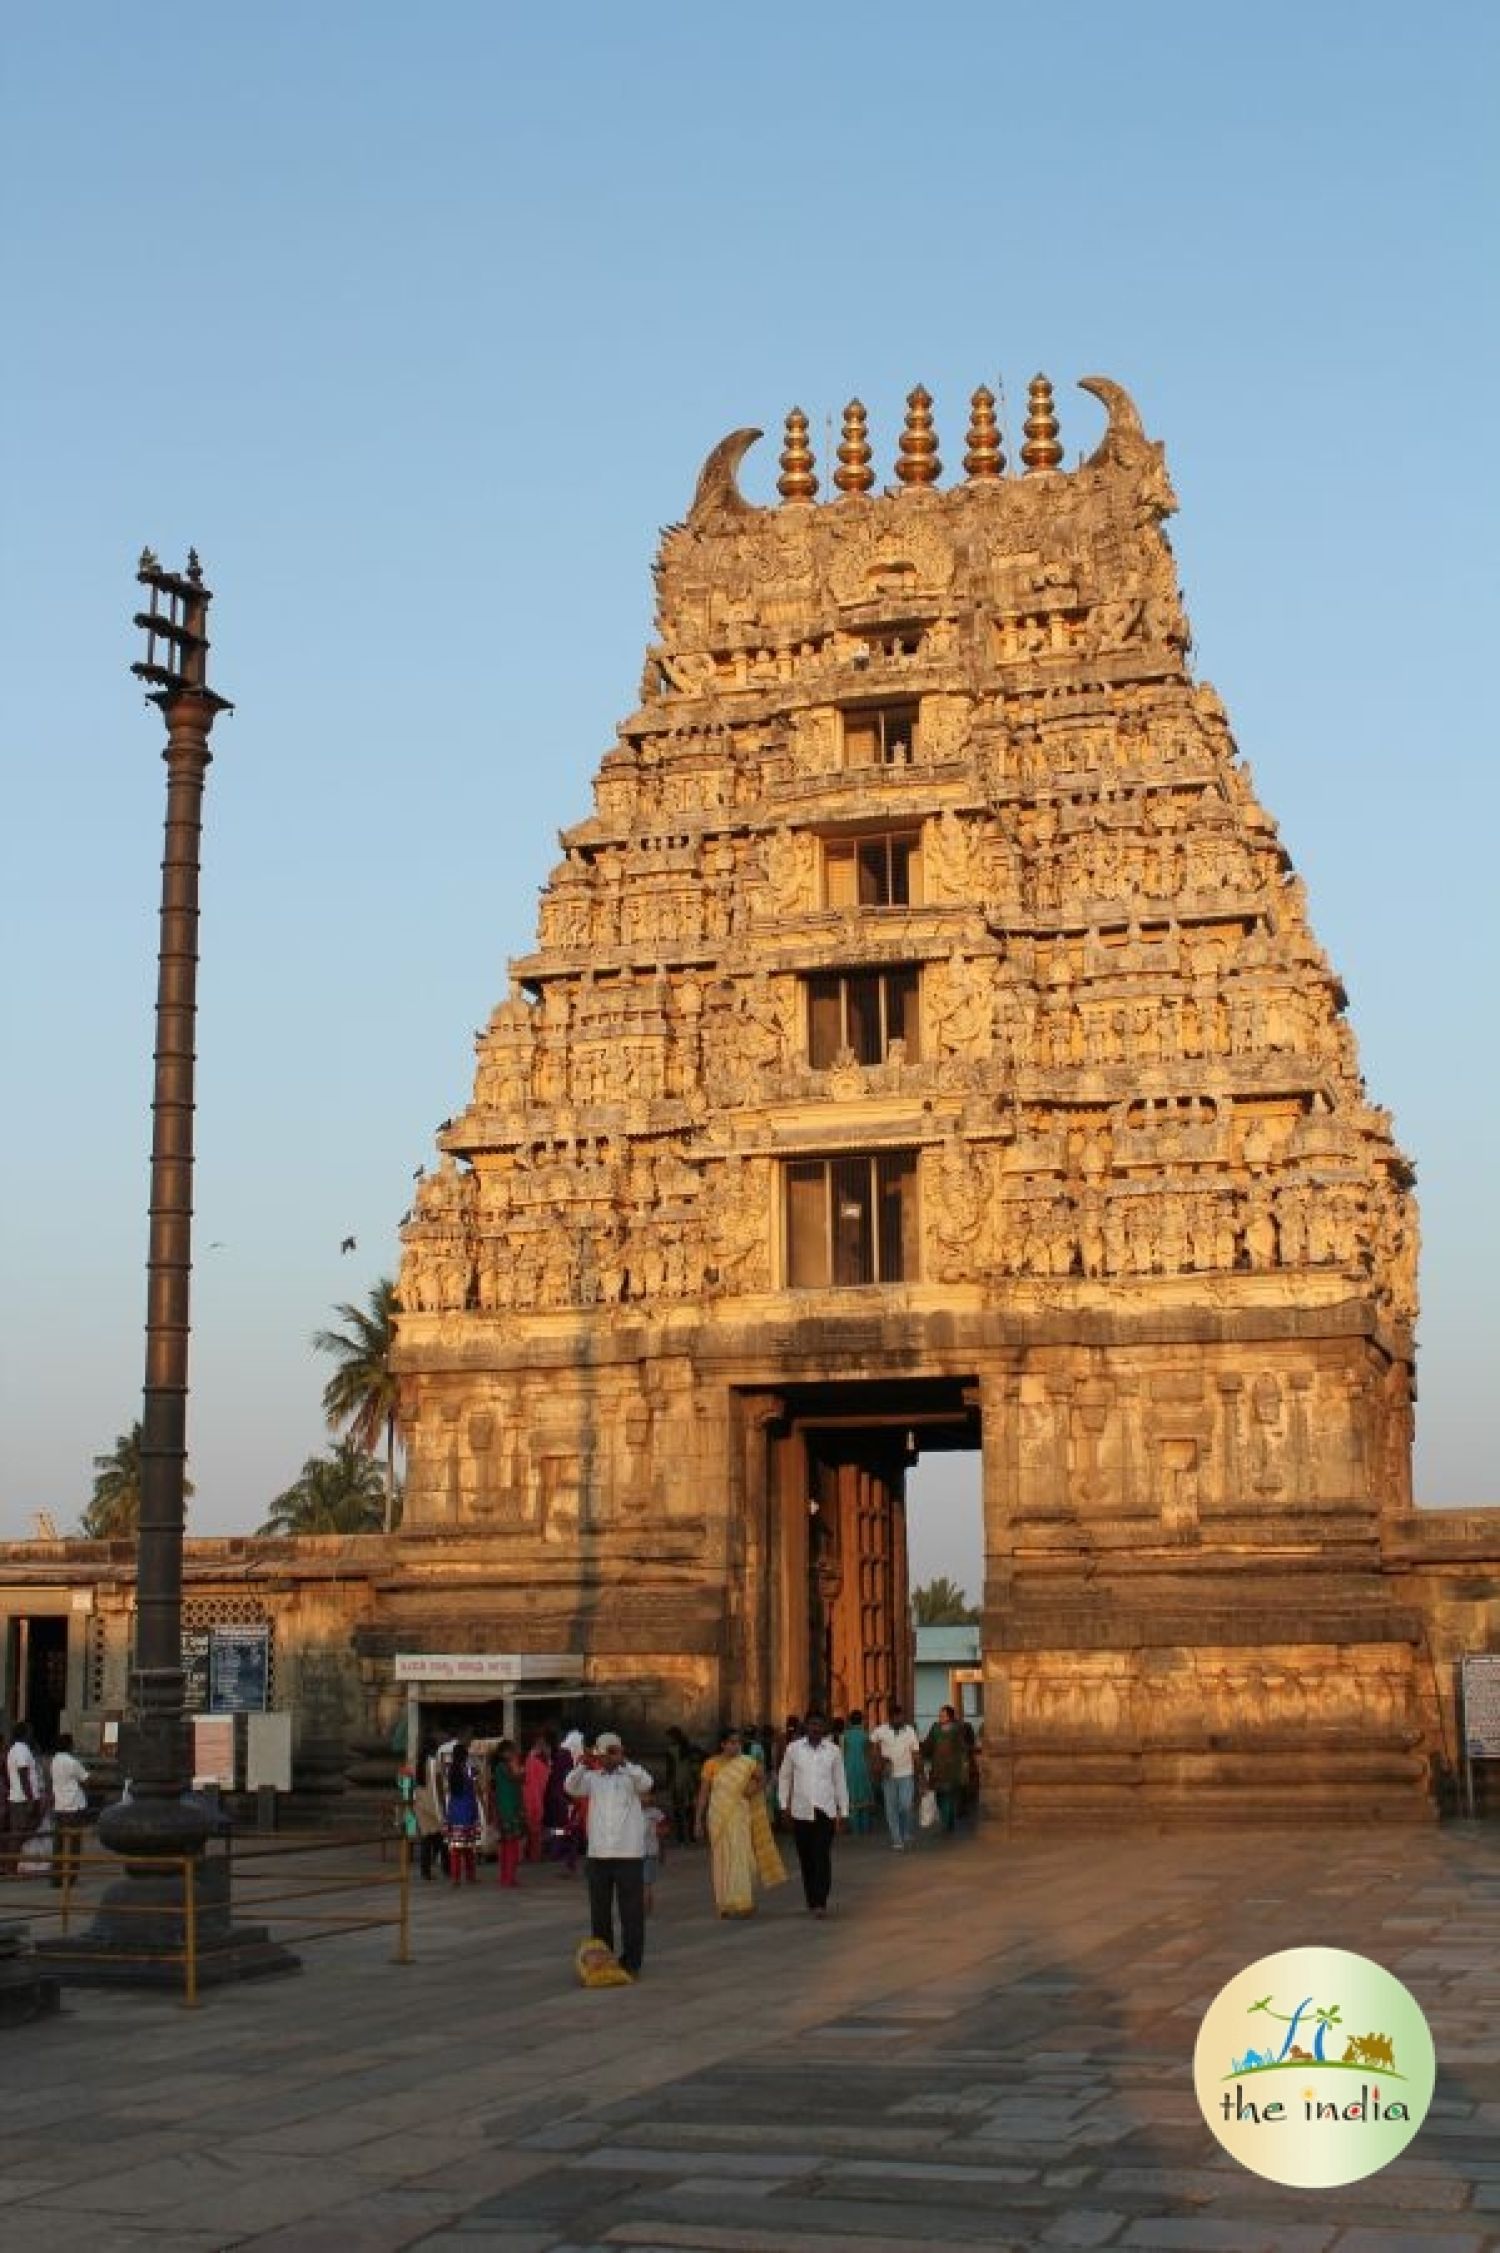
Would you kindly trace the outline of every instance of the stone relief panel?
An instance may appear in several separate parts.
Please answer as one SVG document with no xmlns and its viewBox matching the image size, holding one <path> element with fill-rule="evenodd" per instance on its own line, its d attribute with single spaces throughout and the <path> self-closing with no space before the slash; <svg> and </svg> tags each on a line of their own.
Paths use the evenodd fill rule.
<svg viewBox="0 0 1500 2253">
<path fill-rule="evenodd" d="M 1065 1743 L 1079 1748 L 1129 1739 L 1144 1745 L 1177 1743 L 1201 1747 L 1216 1737 L 1244 1744 L 1276 1735 L 1294 1742 L 1310 1725 L 1400 1739 L 1412 1723 L 1411 1678 L 1405 1652 L 1378 1645 L 1351 1648 L 1335 1657 L 1325 1646 L 1291 1641 L 1262 1650 L 1188 1648 L 1131 1654 L 1070 1652 L 1065 1663 L 1041 1653 L 1007 1662 L 1008 1694 L 1015 1740 L 1020 1748 Z"/>
<path fill-rule="evenodd" d="M 1022 1377 L 1019 1396 L 1020 1518 L 1084 1523 L 1144 1519 L 1167 1541 L 1192 1544 L 1229 1519 L 1242 1524 L 1317 1504 L 1341 1510 L 1373 1504 L 1396 1511 L 1407 1507 L 1410 1492 L 1400 1473 L 1400 1452 L 1411 1436 L 1403 1418 L 1405 1387 L 1343 1350 L 1260 1359 L 1219 1349 L 1183 1347 L 1156 1352 L 1103 1348 L 1042 1358 Z M 1384 1453 L 1393 1415 L 1396 1429 L 1395 1450 Z"/>
</svg>

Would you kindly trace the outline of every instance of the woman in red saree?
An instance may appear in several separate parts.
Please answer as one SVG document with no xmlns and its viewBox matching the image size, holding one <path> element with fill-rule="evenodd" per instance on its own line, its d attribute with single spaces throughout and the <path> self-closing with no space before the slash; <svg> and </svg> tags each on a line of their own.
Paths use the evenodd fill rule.
<svg viewBox="0 0 1500 2253">
<path fill-rule="evenodd" d="M 525 1859 L 534 1862 L 541 1860 L 545 1805 L 552 1764 L 552 1746 L 545 1732 L 538 1732 L 525 1759 L 523 1779 L 523 1802 L 526 1838 Z"/>
</svg>

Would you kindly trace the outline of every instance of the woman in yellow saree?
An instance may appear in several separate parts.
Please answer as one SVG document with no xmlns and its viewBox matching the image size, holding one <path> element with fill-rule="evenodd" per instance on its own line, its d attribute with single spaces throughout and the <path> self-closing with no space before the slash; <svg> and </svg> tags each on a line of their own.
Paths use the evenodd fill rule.
<svg viewBox="0 0 1500 2253">
<path fill-rule="evenodd" d="M 744 1749 L 741 1732 L 731 1729 L 723 1733 L 719 1752 L 704 1763 L 697 1808 L 700 1831 L 705 1831 L 710 1846 L 712 1883 L 717 1910 L 721 1919 L 753 1916 L 755 1880 L 765 1887 L 785 1882 L 786 1873 L 771 1827 L 764 1799 L 764 1771 Z"/>
</svg>

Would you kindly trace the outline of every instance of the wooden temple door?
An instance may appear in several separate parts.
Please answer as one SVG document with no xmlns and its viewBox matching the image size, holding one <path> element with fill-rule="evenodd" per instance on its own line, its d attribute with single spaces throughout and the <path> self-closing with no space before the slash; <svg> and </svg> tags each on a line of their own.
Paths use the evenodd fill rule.
<svg viewBox="0 0 1500 2253">
<path fill-rule="evenodd" d="M 869 1439 L 846 1459 L 818 1465 L 818 1511 L 813 1521 L 810 1682 L 831 1713 L 842 1715 L 859 1708 L 871 1719 L 884 1717 L 893 1698 L 910 1703 L 912 1659 L 904 1498 L 904 1459 L 884 1436 Z"/>
<path fill-rule="evenodd" d="M 834 1716 L 861 1709 L 870 1722 L 886 1719 L 893 1701 L 914 1709 L 915 1633 L 911 1622 L 907 1508 L 907 1474 L 926 1444 L 950 1451 L 979 1446 L 982 1426 L 972 1380 L 947 1377 L 881 1383 L 797 1385 L 763 1399 L 770 1416 L 769 1476 L 759 1482 L 767 1501 L 763 1543 L 769 1588 L 764 1639 L 773 1718 L 819 1708 Z"/>
</svg>

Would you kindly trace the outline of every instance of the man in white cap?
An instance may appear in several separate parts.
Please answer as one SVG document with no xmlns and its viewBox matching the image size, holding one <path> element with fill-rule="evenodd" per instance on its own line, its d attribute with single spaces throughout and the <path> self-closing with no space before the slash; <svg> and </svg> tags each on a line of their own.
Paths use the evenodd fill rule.
<svg viewBox="0 0 1500 2253">
<path fill-rule="evenodd" d="M 620 1735 L 606 1730 L 595 1739 L 592 1762 L 576 1764 L 564 1781 L 565 1792 L 588 1805 L 587 1875 L 593 1936 L 614 1950 L 614 1908 L 618 1901 L 620 1928 L 619 1964 L 633 1979 L 640 1974 L 644 1948 L 644 1860 L 647 1839 L 642 1804 L 655 1787 L 649 1772 L 626 1761 Z"/>
</svg>

